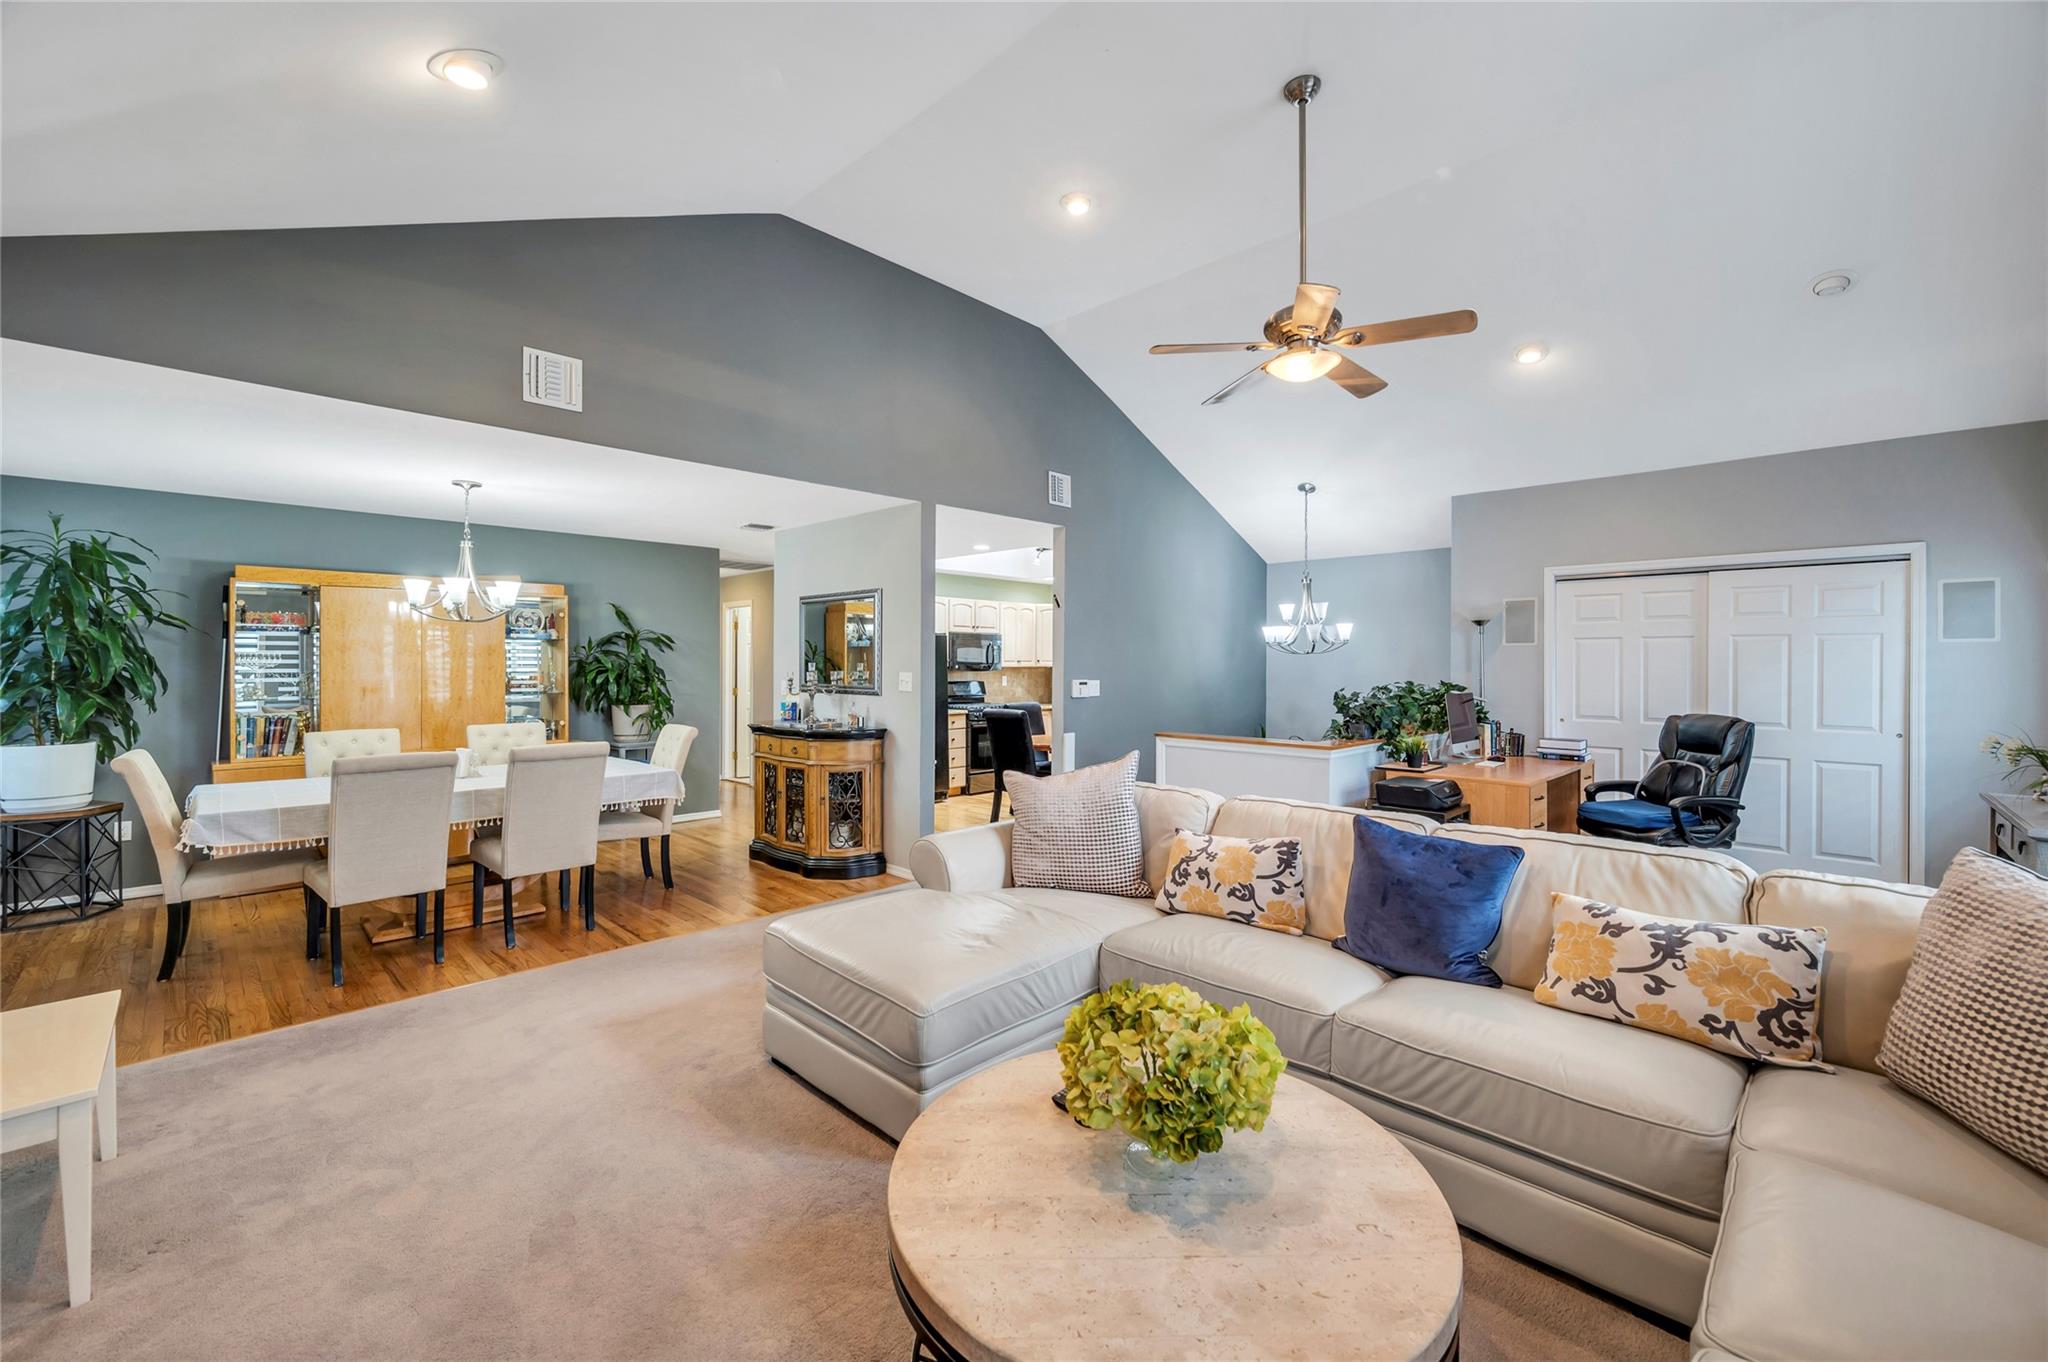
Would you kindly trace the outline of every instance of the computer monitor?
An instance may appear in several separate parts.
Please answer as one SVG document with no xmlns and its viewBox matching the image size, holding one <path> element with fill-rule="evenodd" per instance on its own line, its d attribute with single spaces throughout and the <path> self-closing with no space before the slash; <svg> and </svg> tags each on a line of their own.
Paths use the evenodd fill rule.
<svg viewBox="0 0 2048 1362">
<path fill-rule="evenodd" d="M 1447 721 L 1446 744 L 1449 749 L 1478 742 L 1480 734 L 1476 712 L 1476 697 L 1469 691 L 1452 691 L 1446 695 Z"/>
</svg>

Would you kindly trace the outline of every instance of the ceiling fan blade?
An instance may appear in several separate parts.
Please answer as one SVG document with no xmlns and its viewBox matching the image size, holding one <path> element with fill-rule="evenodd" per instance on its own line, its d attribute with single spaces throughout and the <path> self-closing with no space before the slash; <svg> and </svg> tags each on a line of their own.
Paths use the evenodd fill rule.
<svg viewBox="0 0 2048 1362">
<path fill-rule="evenodd" d="M 1173 354 L 1264 351 L 1280 348 L 1275 343 L 1268 341 L 1250 341 L 1246 342 L 1173 344 L 1160 344 L 1149 347 L 1148 353 L 1160 355 Z"/>
<path fill-rule="evenodd" d="M 1366 398 L 1388 387 L 1385 380 L 1347 358 L 1339 357 L 1339 363 L 1326 376 L 1356 398 Z"/>
<path fill-rule="evenodd" d="M 1340 290 L 1334 286 L 1306 283 L 1298 285 L 1289 320 L 1295 326 L 1319 337 L 1330 321 Z"/>
<path fill-rule="evenodd" d="M 1213 405 L 1222 402 L 1248 382 L 1265 373 L 1264 364 L 1253 368 L 1203 400 L 1202 405 Z"/>
<path fill-rule="evenodd" d="M 1469 309 L 1372 324 L 1344 330 L 1329 338 L 1326 344 L 1350 347 L 1384 344 L 1468 333 L 1476 329 L 1478 316 Z"/>
</svg>

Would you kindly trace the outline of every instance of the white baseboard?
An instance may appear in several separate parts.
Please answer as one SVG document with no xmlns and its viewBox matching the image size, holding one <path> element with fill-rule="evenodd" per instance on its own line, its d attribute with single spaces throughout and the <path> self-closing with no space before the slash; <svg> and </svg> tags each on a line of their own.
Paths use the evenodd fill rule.
<svg viewBox="0 0 2048 1362">
<path fill-rule="evenodd" d="M 687 813 L 679 813 L 674 816 L 673 822 L 680 823 L 718 819 L 723 816 L 721 810 L 714 809 Z"/>
<path fill-rule="evenodd" d="M 885 872 L 889 875 L 906 880 L 914 879 L 913 873 L 906 867 L 894 864 L 885 864 Z"/>
</svg>

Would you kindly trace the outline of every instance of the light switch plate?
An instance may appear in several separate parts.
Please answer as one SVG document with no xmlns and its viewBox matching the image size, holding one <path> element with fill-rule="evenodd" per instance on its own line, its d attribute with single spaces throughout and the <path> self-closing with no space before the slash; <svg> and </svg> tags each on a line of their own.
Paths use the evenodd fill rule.
<svg viewBox="0 0 2048 1362">
<path fill-rule="evenodd" d="M 914 691 L 914 676 L 912 672 L 904 671 L 899 673 L 898 688 L 900 692 L 908 693 Z"/>
<path fill-rule="evenodd" d="M 1101 683 L 1099 679 L 1074 679 L 1071 683 L 1071 693 L 1074 698 L 1090 698 L 1099 696 Z"/>
</svg>

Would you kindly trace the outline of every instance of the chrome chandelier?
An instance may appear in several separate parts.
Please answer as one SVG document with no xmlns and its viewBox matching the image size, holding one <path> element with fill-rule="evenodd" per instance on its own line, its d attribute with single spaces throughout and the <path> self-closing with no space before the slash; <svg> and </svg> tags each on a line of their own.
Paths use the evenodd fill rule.
<svg viewBox="0 0 2048 1362">
<path fill-rule="evenodd" d="M 1309 564 L 1308 531 L 1308 499 L 1317 489 L 1313 483 L 1305 482 L 1297 485 L 1304 498 L 1304 548 L 1299 601 L 1294 603 L 1282 602 L 1278 606 L 1283 624 L 1262 626 L 1262 632 L 1267 646 L 1276 651 L 1296 655 L 1308 655 L 1331 652 L 1343 647 L 1350 641 L 1353 626 L 1350 622 L 1326 623 L 1329 603 L 1315 600 Z"/>
<path fill-rule="evenodd" d="M 483 484 L 469 480 L 456 479 L 451 484 L 463 490 L 463 525 L 455 570 L 436 585 L 430 578 L 405 577 L 404 586 L 410 607 L 423 616 L 454 622 L 480 622 L 503 616 L 515 607 L 521 584 L 519 577 L 499 578 L 486 583 L 480 582 L 473 563 L 473 538 L 469 521 L 470 494 Z"/>
</svg>

